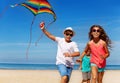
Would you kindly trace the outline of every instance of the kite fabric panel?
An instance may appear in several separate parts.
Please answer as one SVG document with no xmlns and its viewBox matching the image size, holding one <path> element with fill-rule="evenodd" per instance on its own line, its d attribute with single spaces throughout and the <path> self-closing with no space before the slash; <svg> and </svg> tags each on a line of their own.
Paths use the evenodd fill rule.
<svg viewBox="0 0 120 83">
<path fill-rule="evenodd" d="M 48 13 L 53 15 L 54 19 L 54 22 L 56 20 L 56 16 L 51 6 L 47 0 L 29 0 L 25 2 L 21 4 L 21 5 L 25 7 L 35 15 L 35 16 L 42 13 Z"/>
</svg>

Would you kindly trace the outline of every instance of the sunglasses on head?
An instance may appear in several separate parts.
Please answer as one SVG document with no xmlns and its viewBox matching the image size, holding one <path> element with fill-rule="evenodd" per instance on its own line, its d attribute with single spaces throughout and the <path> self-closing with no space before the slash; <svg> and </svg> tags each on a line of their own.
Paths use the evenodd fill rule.
<svg viewBox="0 0 120 83">
<path fill-rule="evenodd" d="M 73 34 L 70 34 L 66 33 L 66 36 L 71 36 L 72 38 Z"/>
<path fill-rule="evenodd" d="M 98 30 L 94 29 L 93 29 L 92 32 L 100 32 L 99 28 Z"/>
</svg>

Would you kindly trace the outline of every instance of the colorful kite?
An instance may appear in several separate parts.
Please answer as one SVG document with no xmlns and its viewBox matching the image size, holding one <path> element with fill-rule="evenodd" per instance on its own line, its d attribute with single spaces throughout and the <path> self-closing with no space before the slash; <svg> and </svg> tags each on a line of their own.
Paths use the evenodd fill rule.
<svg viewBox="0 0 120 83">
<path fill-rule="evenodd" d="M 31 25 L 30 32 L 30 39 L 26 54 L 26 58 L 28 59 L 28 51 L 30 47 L 31 43 L 32 35 L 31 37 L 32 31 L 32 26 L 34 22 L 36 15 L 44 13 L 48 13 L 52 15 L 53 15 L 54 20 L 50 23 L 50 24 L 56 21 L 56 15 L 53 10 L 50 4 L 47 0 L 27 0 L 26 2 L 19 4 L 11 5 L 11 7 L 15 7 L 19 5 L 23 6 L 33 13 L 34 17 Z M 42 35 L 41 34 L 41 36 L 42 36 Z M 39 37 L 39 39 L 40 39 L 40 38 Z"/>
<path fill-rule="evenodd" d="M 27 0 L 26 2 L 19 4 L 11 5 L 11 7 L 15 7 L 19 5 L 21 5 L 25 7 L 33 13 L 34 15 L 35 16 L 42 13 L 48 13 L 53 15 L 54 19 L 54 22 L 56 20 L 56 16 L 51 6 L 47 0 Z"/>
</svg>

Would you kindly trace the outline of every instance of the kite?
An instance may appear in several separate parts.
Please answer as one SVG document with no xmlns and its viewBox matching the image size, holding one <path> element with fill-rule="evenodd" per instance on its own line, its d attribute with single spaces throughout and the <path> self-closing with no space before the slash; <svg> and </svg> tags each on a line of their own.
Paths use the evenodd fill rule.
<svg viewBox="0 0 120 83">
<path fill-rule="evenodd" d="M 26 2 L 19 4 L 11 5 L 11 7 L 15 7 L 20 5 L 23 6 L 33 13 L 34 17 L 32 21 L 32 23 L 30 29 L 30 39 L 26 54 L 26 58 L 28 59 L 28 51 L 30 47 L 31 43 L 32 35 L 31 37 L 32 31 L 32 26 L 34 22 L 36 15 L 44 13 L 48 13 L 52 15 L 53 15 L 53 19 L 55 19 L 50 23 L 49 24 L 49 25 L 56 21 L 56 15 L 53 10 L 50 4 L 47 0 L 27 0 Z M 42 36 L 42 35 L 41 34 L 41 36 Z M 39 37 L 39 39 L 40 39 L 40 38 Z"/>
</svg>

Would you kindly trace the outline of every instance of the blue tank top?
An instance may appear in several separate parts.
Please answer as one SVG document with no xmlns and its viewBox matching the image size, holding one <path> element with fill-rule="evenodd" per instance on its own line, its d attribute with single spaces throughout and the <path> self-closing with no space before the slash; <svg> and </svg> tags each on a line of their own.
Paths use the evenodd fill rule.
<svg viewBox="0 0 120 83">
<path fill-rule="evenodd" d="M 82 72 L 90 72 L 91 70 L 90 59 L 91 58 L 85 55 L 82 60 Z"/>
</svg>

